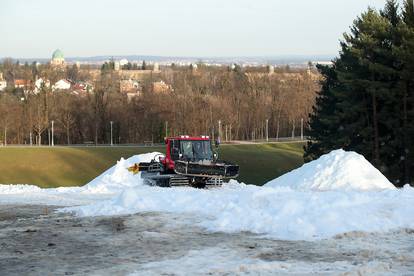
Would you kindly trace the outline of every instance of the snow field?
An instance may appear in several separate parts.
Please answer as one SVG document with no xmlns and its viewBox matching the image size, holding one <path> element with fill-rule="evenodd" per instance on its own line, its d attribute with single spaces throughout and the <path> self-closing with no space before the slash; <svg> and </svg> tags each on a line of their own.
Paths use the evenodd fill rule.
<svg viewBox="0 0 414 276">
<path fill-rule="evenodd" d="M 279 188 L 260 187 L 231 182 L 220 189 L 204 190 L 189 188 L 172 188 L 168 189 L 155 187 L 128 188 L 112 199 L 85 206 L 64 208 L 63 211 L 73 212 L 80 216 L 116 215 L 143 212 L 195 213 L 205 218 L 199 225 L 211 231 L 234 232 L 247 231 L 267 235 L 274 238 L 292 240 L 308 240 L 328 238 L 337 234 L 352 231 L 380 232 L 400 228 L 414 228 L 414 208 L 411 203 L 414 202 L 414 189 L 408 187 L 401 189 L 367 192 L 347 191 L 305 192 L 283 187 Z"/>
<path fill-rule="evenodd" d="M 136 162 L 149 161 L 160 153 L 154 153 L 134 156 L 126 160 L 122 159 L 114 166 L 83 187 L 77 188 L 42 189 L 32 186 L 18 186 L 0 185 L 0 203 L 8 200 L 29 203 L 42 201 L 46 204 L 54 204 L 72 206 L 60 209 L 61 212 L 72 212 L 79 216 L 99 216 L 131 214 L 141 212 L 163 212 L 193 214 L 197 215 L 197 224 L 210 231 L 235 232 L 248 231 L 265 235 L 276 239 L 299 240 L 310 240 L 328 238 L 339 234 L 353 231 L 372 232 L 382 232 L 402 228 L 414 228 L 414 189 L 407 186 L 402 189 L 397 189 L 363 157 L 355 153 L 336 150 L 324 156 L 274 180 L 261 187 L 231 181 L 220 188 L 206 190 L 187 187 L 171 188 L 150 187 L 143 184 L 139 174 L 134 175 L 125 169 Z"/>
</svg>

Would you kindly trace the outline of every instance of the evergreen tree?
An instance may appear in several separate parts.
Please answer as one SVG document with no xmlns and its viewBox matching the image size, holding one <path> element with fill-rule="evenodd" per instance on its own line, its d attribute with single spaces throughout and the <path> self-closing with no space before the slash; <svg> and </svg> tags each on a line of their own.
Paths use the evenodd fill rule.
<svg viewBox="0 0 414 276">
<path fill-rule="evenodd" d="M 414 170 L 414 86 L 414 8 L 413 1 L 408 0 L 404 2 L 402 16 L 402 22 L 399 26 L 398 31 L 401 37 L 401 43 L 394 48 L 394 53 L 399 65 L 399 103 L 397 106 L 397 114 L 399 114 L 400 124 L 398 130 L 401 138 L 399 151 L 400 155 L 400 160 L 398 163 L 400 171 L 402 184 L 413 182 L 413 176 L 411 172 Z"/>
<path fill-rule="evenodd" d="M 333 61 L 333 67 L 317 66 L 323 77 L 322 88 L 309 122 L 310 128 L 308 135 L 311 139 L 305 148 L 305 161 L 311 160 L 336 148 L 342 148 L 356 151 L 362 154 L 368 159 L 392 181 L 399 186 L 412 180 L 409 173 L 413 168 L 413 117 L 411 113 L 413 109 L 414 71 L 414 10 L 412 1 L 405 1 L 402 17 L 399 13 L 399 7 L 395 0 L 389 0 L 380 12 L 370 9 L 355 20 L 350 33 L 344 35 L 339 58 Z"/>
<path fill-rule="evenodd" d="M 337 134 L 337 128 L 338 122 L 336 117 L 337 105 L 337 98 L 333 96 L 333 91 L 338 83 L 335 70 L 335 65 L 332 67 L 318 64 L 317 68 L 324 79 L 321 83 L 321 90 L 316 100 L 316 104 L 313 108 L 313 112 L 310 116 L 310 120 L 311 128 L 307 131 L 306 135 L 313 138 L 314 140 L 308 142 L 304 157 L 306 161 L 309 161 L 315 159 L 331 150 L 335 145 L 335 137 Z"/>
</svg>

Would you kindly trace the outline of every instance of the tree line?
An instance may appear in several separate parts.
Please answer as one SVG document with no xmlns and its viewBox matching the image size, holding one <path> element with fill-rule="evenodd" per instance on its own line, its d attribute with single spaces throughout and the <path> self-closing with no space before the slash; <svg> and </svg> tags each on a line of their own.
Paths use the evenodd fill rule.
<svg viewBox="0 0 414 276">
<path fill-rule="evenodd" d="M 306 122 L 314 101 L 319 86 L 316 73 L 301 69 L 280 68 L 270 75 L 264 68 L 254 68 L 244 69 L 238 65 L 233 68 L 204 66 L 200 63 L 197 69 L 179 66 L 165 66 L 158 75 L 151 74 L 141 81 L 142 91 L 130 99 L 120 91 L 120 78 L 118 72 L 113 70 L 113 66 L 102 66 L 100 75 L 93 80 L 85 70 L 71 66 L 58 70 L 46 65 L 19 65 L 9 62 L 1 67 L 6 78 L 22 78 L 34 80 L 36 76 L 55 81 L 62 77 L 74 80 L 87 80 L 94 83 L 94 91 L 84 96 L 75 95 L 67 91 L 58 91 L 52 92 L 50 87 L 43 86 L 38 94 L 24 94 L 21 89 L 9 88 L 0 95 L 1 128 L 0 137 L 9 144 L 33 144 L 46 145 L 50 143 L 53 120 L 53 144 L 109 143 L 111 139 L 111 124 L 113 143 L 141 143 L 145 141 L 161 142 L 166 135 L 209 135 L 215 137 L 219 135 L 218 121 L 221 122 L 221 140 L 240 140 L 263 139 L 267 136 L 271 137 L 296 136 L 300 134 L 301 122 Z M 154 82 L 163 81 L 171 88 L 166 91 L 158 92 L 154 90 Z"/>
<path fill-rule="evenodd" d="M 321 91 L 317 98 L 309 123 L 310 127 L 307 133 L 311 139 L 305 149 L 305 160 L 312 160 L 336 148 L 342 148 L 356 151 L 362 154 L 394 183 L 398 186 L 413 182 L 414 160 L 414 8 L 412 0 L 405 0 L 401 9 L 396 1 L 389 0 L 383 9 L 379 11 L 370 8 L 354 21 L 349 33 L 344 34 L 339 55 L 333 62 L 333 66 L 317 66 L 323 78 Z"/>
</svg>

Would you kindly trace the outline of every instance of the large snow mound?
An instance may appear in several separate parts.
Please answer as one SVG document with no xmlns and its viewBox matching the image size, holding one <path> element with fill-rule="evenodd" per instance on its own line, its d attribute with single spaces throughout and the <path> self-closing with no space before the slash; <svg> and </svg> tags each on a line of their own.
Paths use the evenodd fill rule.
<svg viewBox="0 0 414 276">
<path fill-rule="evenodd" d="M 164 156 L 158 152 L 152 152 L 133 156 L 127 159 L 121 158 L 117 163 L 117 164 L 107 170 L 84 186 L 83 186 L 85 190 L 92 192 L 97 192 L 108 193 L 121 190 L 125 188 L 137 186 L 143 184 L 140 174 L 141 173 L 134 175 L 126 169 L 136 163 L 145 162 L 149 162 L 158 156 Z"/>
<path fill-rule="evenodd" d="M 66 208 L 61 211 L 72 212 L 80 216 L 123 215 L 144 212 L 162 212 L 196 214 L 198 225 L 211 231 L 233 232 L 248 231 L 280 239 L 297 240 L 310 240 L 330 237 L 342 233 L 354 231 L 379 232 L 402 228 L 414 228 L 414 189 L 408 186 L 403 189 L 387 189 L 380 191 L 361 192 L 357 191 L 328 191 L 324 192 L 304 191 L 299 191 L 284 187 L 260 187 L 252 185 L 245 185 L 233 181 L 218 189 L 204 190 L 189 188 L 171 188 L 149 187 L 144 186 L 126 189 L 121 193 L 111 199 L 84 206 Z"/>
<path fill-rule="evenodd" d="M 261 187 L 230 181 L 221 188 L 206 190 L 187 187 L 165 188 L 144 186 L 140 174 L 134 175 L 126 170 L 136 162 L 150 161 L 160 153 L 153 153 L 134 156 L 128 159 L 122 159 L 115 165 L 83 187 L 48 189 L 42 189 L 28 185 L 0 185 L 0 203 L 51 204 L 71 206 L 59 210 L 65 212 L 72 212 L 80 216 L 121 215 L 142 212 L 163 212 L 181 214 L 194 214 L 194 220 L 184 220 L 196 224 L 210 231 L 236 232 L 247 231 L 267 235 L 276 239 L 307 240 L 326 238 L 350 231 L 380 232 L 403 228 L 414 228 L 414 189 L 408 186 L 401 189 L 394 189 L 375 171 L 358 154 L 335 151 L 330 155 L 324 156 L 319 160 L 304 166 L 296 171 L 300 171 L 307 167 L 306 173 L 298 174 L 298 180 L 293 179 L 294 171 L 288 174 L 287 185 L 268 185 Z M 353 170 L 357 172 L 358 178 L 349 175 Z M 323 172 L 323 176 L 311 176 Z M 319 183 L 312 186 L 308 183 Z"/>
<path fill-rule="evenodd" d="M 318 159 L 303 165 L 303 166 L 266 183 L 265 187 L 276 187 L 287 186 L 294 189 L 305 190 L 317 190 L 321 191 L 332 190 L 362 190 L 366 191 L 370 190 L 395 189 L 394 185 L 388 181 L 388 179 L 368 161 L 361 155 L 355 152 L 349 152 L 339 149 L 331 152 L 322 156 Z"/>
<path fill-rule="evenodd" d="M 112 198 L 84 206 L 66 208 L 61 210 L 74 213 L 80 216 L 119 215 L 147 212 L 191 213 L 202 217 L 197 219 L 200 226 L 212 231 L 234 232 L 247 231 L 263 234 L 282 239 L 302 239 L 309 240 L 330 237 L 341 233 L 353 231 L 386 231 L 398 228 L 414 227 L 414 207 L 411 203 L 414 199 L 414 189 L 406 187 L 397 191 L 386 178 L 361 156 L 355 153 L 337 150 L 288 174 L 285 183 L 280 180 L 283 176 L 275 180 L 276 185 L 269 184 L 263 187 L 242 184 L 232 180 L 219 189 L 203 190 L 188 187 L 170 188 L 151 187 L 135 183 L 143 183 L 139 175 L 133 179 L 125 169 L 132 159 L 119 162 L 116 166 L 89 185 L 94 186 L 110 187 L 114 181 L 124 190 Z"/>
</svg>

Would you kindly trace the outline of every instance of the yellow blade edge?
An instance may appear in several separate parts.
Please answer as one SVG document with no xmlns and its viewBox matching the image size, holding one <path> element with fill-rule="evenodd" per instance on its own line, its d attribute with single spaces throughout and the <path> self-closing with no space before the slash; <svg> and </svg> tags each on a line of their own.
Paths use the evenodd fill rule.
<svg viewBox="0 0 414 276">
<path fill-rule="evenodd" d="M 133 173 L 134 175 L 138 173 L 139 171 L 139 164 L 135 163 L 135 164 L 127 168 L 127 170 Z"/>
</svg>

